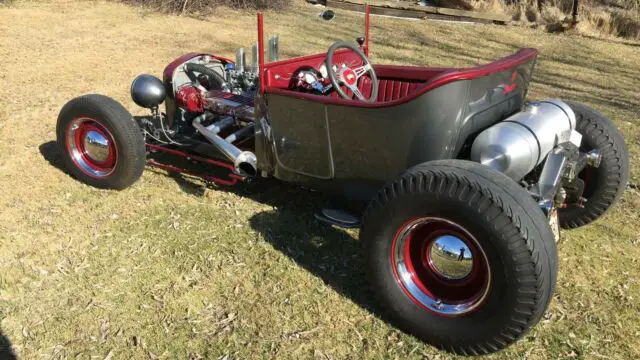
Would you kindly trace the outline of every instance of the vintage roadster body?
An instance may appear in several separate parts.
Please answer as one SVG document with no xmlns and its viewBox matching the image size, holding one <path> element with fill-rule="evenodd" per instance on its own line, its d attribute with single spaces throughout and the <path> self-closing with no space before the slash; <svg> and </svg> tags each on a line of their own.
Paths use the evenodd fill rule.
<svg viewBox="0 0 640 360">
<path fill-rule="evenodd" d="M 536 49 L 526 49 L 488 64 L 467 69 L 373 64 L 369 61 L 369 15 L 367 7 L 365 35 L 354 43 L 337 41 L 324 53 L 279 60 L 277 35 L 267 41 L 268 62 L 265 57 L 262 13 L 257 15 L 258 39 L 250 65 L 242 48 L 234 61 L 214 54 L 188 53 L 171 62 L 164 70 L 162 80 L 150 75 L 140 75 L 132 82 L 131 95 L 137 104 L 152 111 L 151 115 L 134 117 L 118 103 L 102 95 L 86 95 L 68 102 L 61 111 L 57 129 L 58 142 L 72 176 L 97 187 L 121 189 L 134 184 L 147 164 L 173 171 L 194 173 L 180 165 L 157 161 L 154 156 L 161 153 L 216 167 L 221 171 L 203 171 L 196 175 L 227 187 L 247 179 L 271 177 L 368 204 L 363 214 L 351 215 L 338 209 L 324 209 L 317 219 L 342 227 L 360 226 L 373 286 L 394 322 L 403 329 L 436 346 L 455 353 L 482 354 L 500 350 L 525 334 L 542 317 L 554 292 L 557 269 L 556 242 L 559 228 L 582 227 L 601 216 L 620 196 L 628 178 L 628 157 L 624 140 L 610 121 L 600 113 L 583 105 L 554 99 L 532 102 L 525 100 L 538 54 Z"/>
</svg>

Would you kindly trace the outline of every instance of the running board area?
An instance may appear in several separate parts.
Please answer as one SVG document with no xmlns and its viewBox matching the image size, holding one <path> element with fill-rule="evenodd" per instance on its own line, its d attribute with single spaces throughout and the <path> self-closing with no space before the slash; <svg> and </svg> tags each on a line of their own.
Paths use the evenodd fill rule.
<svg viewBox="0 0 640 360">
<path fill-rule="evenodd" d="M 332 225 L 343 228 L 356 228 L 360 227 L 360 220 L 355 216 L 347 212 L 337 209 L 333 209 L 325 208 L 314 214 L 315 218 L 320 221 Z"/>
<path fill-rule="evenodd" d="M 219 177 L 211 174 L 199 172 L 178 166 L 159 162 L 154 159 L 147 159 L 147 165 L 151 167 L 158 168 L 171 172 L 187 174 L 193 176 L 198 177 L 206 181 L 212 182 L 219 185 L 232 186 L 246 178 L 235 173 L 233 164 L 221 161 L 206 158 L 196 155 L 158 145 L 146 143 L 147 151 L 167 154 L 185 159 L 191 163 L 213 166 L 222 169 L 228 170 L 226 177 Z"/>
</svg>

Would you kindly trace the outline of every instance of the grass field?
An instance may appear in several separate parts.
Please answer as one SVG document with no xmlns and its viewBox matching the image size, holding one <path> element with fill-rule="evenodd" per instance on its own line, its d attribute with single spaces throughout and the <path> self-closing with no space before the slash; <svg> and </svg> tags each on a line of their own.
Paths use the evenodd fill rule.
<svg viewBox="0 0 640 360">
<path fill-rule="evenodd" d="M 246 358 L 391 359 L 419 358 L 448 359 L 454 356 L 442 353 L 385 323 L 366 279 L 357 231 L 345 232 L 316 223 L 311 212 L 324 201 L 318 194 L 278 186 L 256 194 L 244 189 L 207 188 L 197 181 L 148 169 L 136 186 L 121 192 L 98 190 L 79 183 L 63 172 L 53 142 L 58 111 L 68 99 L 87 92 L 109 94 L 137 113 L 128 95 L 131 78 L 144 71 L 159 75 L 168 61 L 190 50 L 209 50 L 227 56 L 255 40 L 253 14 L 222 9 L 205 19 L 161 15 L 122 5 L 92 1 L 20 2 L 0 8 L 0 284 L 0 348 L 9 343 L 20 359 L 78 358 L 91 359 Z M 632 158 L 631 183 L 640 181 L 640 44 L 556 35 L 520 28 L 416 22 L 374 17 L 372 30 L 373 62 L 444 66 L 467 66 L 486 62 L 527 46 L 540 48 L 541 56 L 529 97 L 558 97 L 586 102 L 612 118 L 626 136 Z M 633 187 L 606 217 L 586 228 L 564 233 L 559 249 L 560 269 L 557 293 L 545 318 L 530 334 L 494 359 L 640 359 L 640 234 L 640 193 Z M 318 9 L 299 2 L 287 14 L 266 14 L 267 30 L 279 29 L 282 50 L 286 56 L 323 51 L 336 39 L 351 39 L 361 32 L 362 16 L 338 10 L 337 22 L 319 26 Z"/>
</svg>

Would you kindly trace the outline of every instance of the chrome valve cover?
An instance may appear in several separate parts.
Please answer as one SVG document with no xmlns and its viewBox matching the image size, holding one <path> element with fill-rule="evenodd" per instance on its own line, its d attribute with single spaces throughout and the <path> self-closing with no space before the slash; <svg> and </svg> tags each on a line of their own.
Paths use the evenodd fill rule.
<svg viewBox="0 0 640 360">
<path fill-rule="evenodd" d="M 515 114 L 481 132 L 473 142 L 471 150 L 471 159 L 503 173 L 517 181 L 521 179 L 543 161 L 558 143 L 572 140 L 576 122 L 575 114 L 567 104 L 559 100 L 554 99 L 529 103 L 523 111 Z"/>
</svg>

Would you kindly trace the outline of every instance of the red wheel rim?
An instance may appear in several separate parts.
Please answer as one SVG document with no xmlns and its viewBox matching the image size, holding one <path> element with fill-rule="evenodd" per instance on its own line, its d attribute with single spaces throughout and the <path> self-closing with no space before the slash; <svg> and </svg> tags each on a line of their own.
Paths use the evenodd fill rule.
<svg viewBox="0 0 640 360">
<path fill-rule="evenodd" d="M 409 220 L 400 227 L 394 236 L 391 253 L 394 275 L 405 294 L 417 305 L 426 310 L 439 316 L 454 317 L 468 314 L 478 309 L 486 300 L 491 284 L 491 274 L 488 259 L 481 245 L 467 230 L 457 223 L 437 217 L 427 217 Z"/>
<path fill-rule="evenodd" d="M 103 178 L 111 174 L 115 168 L 117 161 L 117 151 L 112 134 L 104 126 L 94 119 L 90 118 L 76 118 L 69 123 L 66 130 L 66 145 L 69 155 L 75 164 L 81 171 L 89 176 L 96 178 Z"/>
</svg>

